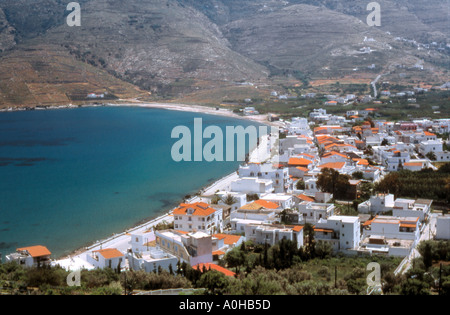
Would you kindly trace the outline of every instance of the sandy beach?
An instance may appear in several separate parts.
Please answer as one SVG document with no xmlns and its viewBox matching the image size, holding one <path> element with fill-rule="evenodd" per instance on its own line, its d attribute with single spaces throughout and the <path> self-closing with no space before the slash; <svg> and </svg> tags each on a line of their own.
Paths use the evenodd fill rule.
<svg viewBox="0 0 450 315">
<path fill-rule="evenodd" d="M 229 117 L 237 119 L 243 119 L 257 122 L 263 124 L 275 126 L 281 125 L 277 122 L 269 122 L 266 115 L 254 115 L 244 116 L 234 113 L 230 110 L 219 108 L 214 108 L 205 106 L 197 105 L 191 105 L 171 103 L 146 103 L 135 101 L 137 102 L 126 102 L 122 104 L 118 104 L 117 106 L 143 107 L 182 111 L 195 112 L 206 114 L 216 115 Z"/>
<path fill-rule="evenodd" d="M 130 239 L 130 234 L 144 232 L 149 230 L 160 223 L 173 223 L 172 209 L 167 209 L 167 213 L 157 218 L 152 219 L 144 223 L 126 230 L 118 234 L 115 234 L 103 240 L 95 241 L 92 245 L 78 249 L 66 256 L 58 259 L 54 261 L 54 265 L 59 265 L 68 270 L 92 269 L 94 267 L 86 261 L 86 255 L 93 251 L 106 248 L 116 248 L 124 253 L 129 249 Z M 244 119 L 253 121 L 270 126 L 280 126 L 279 122 L 273 123 L 269 122 L 266 115 L 241 116 L 236 114 L 229 110 L 223 109 L 217 109 L 204 106 L 187 105 L 183 104 L 127 102 L 122 104 L 109 104 L 105 106 L 121 106 L 155 108 L 180 111 L 197 112 L 207 114 L 225 116 L 236 119 Z M 190 203 L 196 202 L 214 195 L 217 190 L 225 190 L 229 188 L 232 181 L 239 177 L 236 171 L 225 176 L 213 183 L 202 189 L 202 195 L 194 197 L 187 201 Z M 256 148 L 250 153 L 250 157 L 258 156 L 258 148 Z M 268 146 L 267 141 L 263 140 L 260 144 L 259 148 Z"/>
</svg>

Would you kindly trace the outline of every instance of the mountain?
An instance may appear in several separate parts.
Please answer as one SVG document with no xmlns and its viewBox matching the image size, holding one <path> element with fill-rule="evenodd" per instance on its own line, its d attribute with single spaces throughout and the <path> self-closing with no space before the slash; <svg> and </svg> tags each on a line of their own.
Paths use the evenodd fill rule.
<svg viewBox="0 0 450 315">
<path fill-rule="evenodd" d="M 297 0 L 287 1 L 263 0 L 81 0 L 81 27 L 69 27 L 66 23 L 66 2 L 61 0 L 34 0 L 32 4 L 25 0 L 0 0 L 0 107 L 56 103 L 79 100 L 81 96 L 93 91 L 104 92 L 122 98 L 140 97 L 167 100 L 191 95 L 222 90 L 224 100 L 229 93 L 256 94 L 253 85 L 264 86 L 299 84 L 305 87 L 313 80 L 341 80 L 345 78 L 368 83 L 380 74 L 395 80 L 423 81 L 441 85 L 447 81 L 450 62 L 448 7 L 448 0 L 380 0 L 381 14 L 381 27 L 367 26 L 367 0 Z M 408 75 L 399 75 L 408 69 Z"/>
</svg>

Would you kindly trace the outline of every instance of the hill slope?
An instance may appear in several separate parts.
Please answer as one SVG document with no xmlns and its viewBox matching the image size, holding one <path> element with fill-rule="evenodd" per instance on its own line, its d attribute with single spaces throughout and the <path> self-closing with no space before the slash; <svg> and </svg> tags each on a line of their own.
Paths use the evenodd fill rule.
<svg viewBox="0 0 450 315">
<path fill-rule="evenodd" d="M 66 3 L 60 0 L 35 0 L 31 6 L 26 0 L 0 0 L 0 66 L 0 78 L 0 106 L 24 102 L 51 103 L 53 98 L 43 98 L 44 90 L 59 91 L 65 96 L 101 88 L 128 97 L 142 96 L 142 90 L 151 91 L 153 96 L 168 98 L 181 97 L 200 91 L 211 91 L 236 86 L 236 82 L 251 82 L 261 85 L 282 84 L 297 79 L 305 84 L 308 80 L 341 78 L 358 76 L 368 83 L 380 74 L 389 75 L 392 80 L 420 80 L 432 84 L 442 84 L 450 69 L 449 30 L 447 0 L 424 1 L 420 0 L 380 0 L 382 27 L 370 27 L 366 24 L 367 0 L 293 0 L 289 1 L 261 0 L 81 0 L 82 14 L 82 27 L 70 27 L 65 24 Z M 38 89 L 24 89 L 23 85 L 35 84 L 36 80 L 44 84 Z M 74 87 L 75 82 L 86 87 L 80 90 Z M 115 87 L 124 85 L 124 91 L 118 92 Z M 62 103 L 65 97 L 54 97 Z M 405 68 L 410 72 L 406 77 L 403 73 Z M 29 72 L 16 69 L 35 69 Z"/>
</svg>

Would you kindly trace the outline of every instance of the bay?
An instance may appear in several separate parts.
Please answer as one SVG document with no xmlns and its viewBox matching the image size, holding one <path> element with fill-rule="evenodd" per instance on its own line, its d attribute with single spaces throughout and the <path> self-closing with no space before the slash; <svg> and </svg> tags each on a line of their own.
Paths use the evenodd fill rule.
<svg viewBox="0 0 450 315">
<path fill-rule="evenodd" d="M 186 126 L 193 130 L 194 118 L 202 118 L 204 129 L 209 125 L 218 126 L 224 130 L 226 126 L 247 126 L 255 124 L 245 120 L 197 113 L 133 107 L 89 107 L 85 108 L 0 113 L 0 252 L 4 257 L 19 247 L 35 245 L 47 245 L 54 259 L 68 254 L 74 250 L 129 228 L 146 219 L 157 217 L 174 207 L 187 195 L 194 194 L 206 185 L 236 170 L 240 162 L 174 162 L 171 156 L 171 148 L 177 140 L 170 137 L 174 126 Z"/>
</svg>

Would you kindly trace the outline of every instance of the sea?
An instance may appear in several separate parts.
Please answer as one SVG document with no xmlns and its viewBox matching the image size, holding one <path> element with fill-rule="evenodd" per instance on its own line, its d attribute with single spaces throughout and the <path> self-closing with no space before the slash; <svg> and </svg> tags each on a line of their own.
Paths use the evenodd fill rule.
<svg viewBox="0 0 450 315">
<path fill-rule="evenodd" d="M 168 212 L 187 196 L 196 194 L 203 187 L 238 169 L 240 161 L 228 162 L 175 162 L 171 154 L 172 146 L 179 140 L 171 138 L 172 130 L 177 126 L 186 126 L 194 133 L 194 118 L 202 118 L 203 126 L 219 126 L 223 131 L 228 126 L 246 126 L 258 124 L 246 120 L 200 113 L 138 107 L 88 107 L 68 109 L 0 112 L 0 252 L 3 257 L 21 247 L 44 244 L 52 253 L 52 258 L 60 258 L 74 251 Z"/>
</svg>

